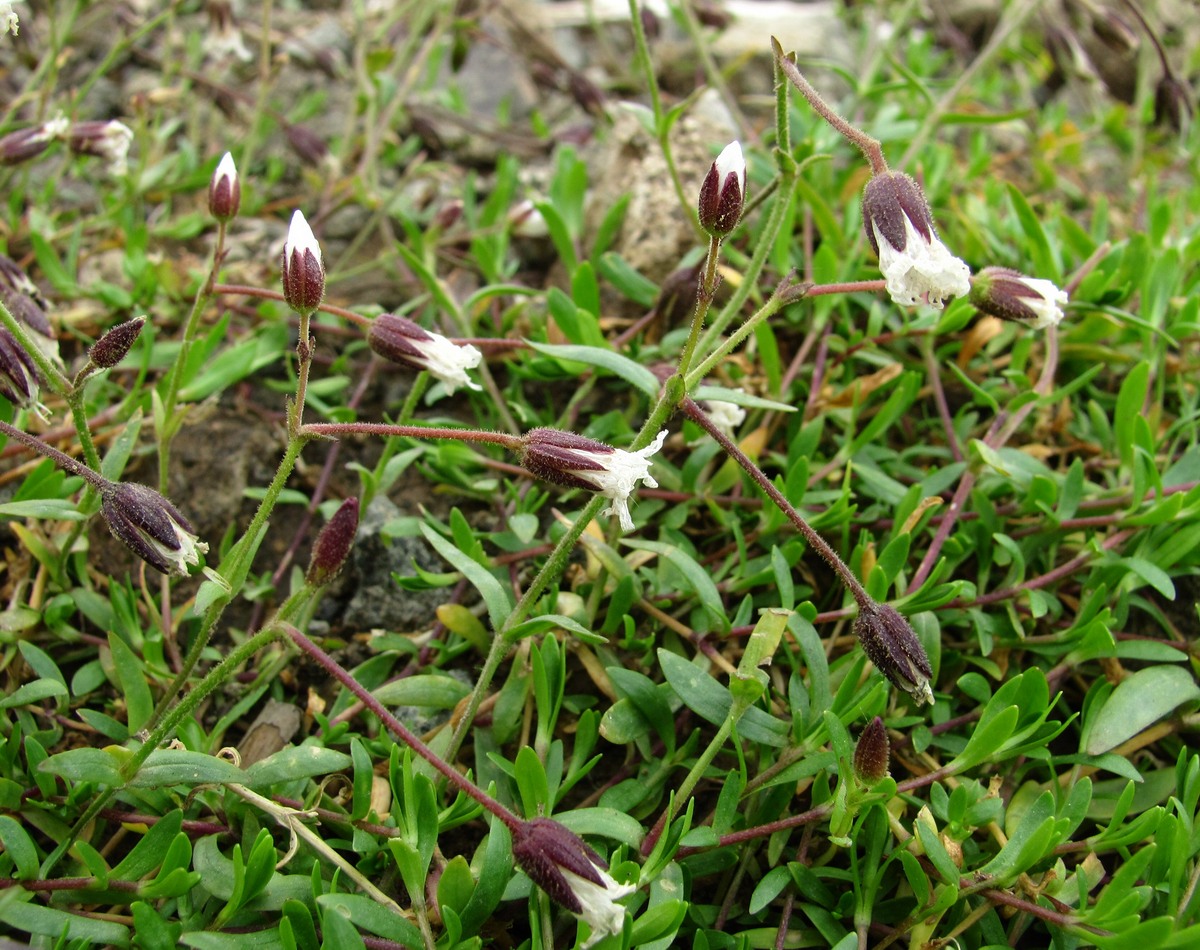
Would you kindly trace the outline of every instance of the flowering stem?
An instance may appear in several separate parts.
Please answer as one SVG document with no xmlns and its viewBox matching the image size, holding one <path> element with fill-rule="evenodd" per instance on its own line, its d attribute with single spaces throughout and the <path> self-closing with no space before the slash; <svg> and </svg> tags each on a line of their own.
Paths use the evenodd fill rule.
<svg viewBox="0 0 1200 950">
<path fill-rule="evenodd" d="M 520 818 L 454 769 L 407 728 L 346 670 L 299 630 L 289 626 L 285 632 L 297 646 L 311 657 L 328 673 L 345 687 L 368 709 L 375 714 L 383 725 L 395 734 L 415 752 L 448 779 L 453 786 L 476 801 L 499 819 L 512 831 L 524 825 Z"/>
<path fill-rule="evenodd" d="M 760 325 L 780 310 L 788 303 L 794 302 L 798 296 L 784 296 L 777 292 L 714 351 L 696 367 L 685 375 L 686 390 L 690 392 L 727 356 L 739 347 L 746 338 Z"/>
<path fill-rule="evenodd" d="M 299 312 L 299 337 L 297 345 L 297 381 L 296 394 L 288 413 L 288 434 L 294 439 L 299 433 L 301 428 L 309 373 L 316 340 L 310 335 L 311 311 Z"/>
<path fill-rule="evenodd" d="M 7 423 L 0 422 L 0 432 L 28 446 L 44 456 L 49 458 L 66 471 L 84 479 L 92 489 L 100 491 L 110 483 L 91 468 L 39 439 Z"/>
<path fill-rule="evenodd" d="M 825 560 L 838 576 L 860 606 L 874 602 L 862 585 L 827 542 L 812 528 L 757 465 L 737 447 L 729 437 L 715 426 L 707 414 L 690 397 L 684 399 L 682 406 L 684 412 L 722 446 L 726 453 L 743 468 L 800 532 L 812 548 Z"/>
<path fill-rule="evenodd" d="M 816 90 L 805 78 L 797 67 L 783 51 L 777 39 L 772 36 L 772 45 L 776 61 L 783 73 L 804 96 L 815 111 L 829 124 L 862 152 L 871 166 L 873 174 L 878 175 L 888 172 L 888 166 L 883 154 L 880 142 L 849 123 L 827 104 Z"/>
<path fill-rule="evenodd" d="M 524 443 L 523 437 L 495 431 L 378 423 L 313 423 L 301 427 L 300 434 L 311 436 L 330 436 L 373 435 L 388 437 L 400 437 L 455 440 L 499 445 L 511 451 L 518 451 Z"/>
<path fill-rule="evenodd" d="M 688 339 L 680 356 L 678 372 L 682 375 L 687 375 L 699 338 L 700 332 L 715 295 L 718 277 L 718 267 L 721 238 L 717 236 L 710 236 L 708 249 L 697 292 L 697 298 Z"/>
</svg>

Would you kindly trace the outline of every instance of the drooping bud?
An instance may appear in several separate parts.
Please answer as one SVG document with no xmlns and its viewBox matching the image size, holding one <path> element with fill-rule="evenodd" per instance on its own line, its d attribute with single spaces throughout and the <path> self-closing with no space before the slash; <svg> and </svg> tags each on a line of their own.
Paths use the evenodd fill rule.
<svg viewBox="0 0 1200 950">
<path fill-rule="evenodd" d="M 1043 329 L 1058 325 L 1064 317 L 1062 308 L 1068 304 L 1068 295 L 1049 280 L 1027 277 L 1014 270 L 994 266 L 985 268 L 972 278 L 969 300 L 979 311 L 1001 319 L 1024 323 L 1034 329 Z"/>
<path fill-rule="evenodd" d="M 553 900 L 564 908 L 581 917 L 589 924 L 591 934 L 582 947 L 586 949 L 605 937 L 622 932 L 625 910 L 616 901 L 634 892 L 636 887 L 619 884 L 607 873 L 608 865 L 597 852 L 559 822 L 546 818 L 538 818 L 524 823 L 513 831 L 512 855 L 521 870 Z"/>
<path fill-rule="evenodd" d="M 482 388 L 470 379 L 466 371 L 478 367 L 483 355 L 475 346 L 456 344 L 446 337 L 424 329 L 412 321 L 400 316 L 385 313 L 374 319 L 368 332 L 368 344 L 375 353 L 387 360 L 430 372 L 446 386 L 447 392 L 453 393 L 460 385 L 478 391 Z"/>
<path fill-rule="evenodd" d="M 640 481 L 653 488 L 658 484 L 649 473 L 650 458 L 660 450 L 668 432 L 662 430 L 649 446 L 634 452 L 614 448 L 603 443 L 568 432 L 547 428 L 536 428 L 527 433 L 520 453 L 522 464 L 535 476 L 546 481 L 596 492 L 610 499 L 612 503 L 602 514 L 617 514 L 622 530 L 631 531 L 634 526 L 628 507 L 628 500 Z"/>
<path fill-rule="evenodd" d="M 1174 130 L 1182 130 L 1194 113 L 1194 108 L 1189 87 L 1173 75 L 1169 74 L 1163 76 L 1156 86 L 1155 95 L 1155 122 L 1169 124 Z"/>
<path fill-rule="evenodd" d="M 873 785 L 888 775 L 890 749 L 886 729 L 882 718 L 875 716 L 865 729 L 856 744 L 853 760 L 853 767 L 857 776 L 865 785 Z"/>
<path fill-rule="evenodd" d="M 240 183 L 235 165 L 231 153 L 226 152 L 218 164 L 211 179 L 208 197 L 208 204 L 210 212 L 216 220 L 227 223 L 237 215 L 240 204 Z"/>
<path fill-rule="evenodd" d="M 101 513 L 112 533 L 129 547 L 132 552 L 162 574 L 187 576 L 189 565 L 198 565 L 200 554 L 208 550 L 208 545 L 198 541 L 190 523 L 164 496 L 146 486 L 134 483 L 109 483 L 101 490 L 102 502 Z"/>
<path fill-rule="evenodd" d="M 89 350 L 89 359 L 95 366 L 106 369 L 117 365 L 126 355 L 140 334 L 146 322 L 146 317 L 138 317 L 111 328 L 96 341 Z"/>
<path fill-rule="evenodd" d="M 284 298 L 291 308 L 301 314 L 311 314 L 320 305 L 324 292 L 325 274 L 320 247 L 302 212 L 296 210 L 291 221 L 284 250 L 282 265 L 282 279 Z"/>
<path fill-rule="evenodd" d="M 854 630 L 867 656 L 880 672 L 895 686 L 909 693 L 918 704 L 934 702 L 929 681 L 932 675 L 932 669 L 925 651 L 908 621 L 889 605 L 870 601 L 860 604 L 854 623 Z"/>
<path fill-rule="evenodd" d="M 305 580 L 311 585 L 320 586 L 329 583 L 342 569 L 349 558 L 357 530 L 359 518 L 359 500 L 353 497 L 345 499 L 318 535 L 314 544 Z"/>
<path fill-rule="evenodd" d="M 77 154 L 102 157 L 108 162 L 108 172 L 115 176 L 123 175 L 127 170 L 127 158 L 133 135 L 132 131 L 124 124 L 115 120 L 108 121 L 85 121 L 73 123 L 70 127 L 65 136 L 69 148 Z"/>
<path fill-rule="evenodd" d="M 701 186 L 698 203 L 699 222 L 702 228 L 714 237 L 722 237 L 732 232 L 740 219 L 744 205 L 746 189 L 746 166 L 739 141 L 734 141 L 725 147 L 711 166 Z"/>
<path fill-rule="evenodd" d="M 0 393 L 16 406 L 37 409 L 40 392 L 40 383 L 36 365 L 33 359 L 6 328 L 0 327 Z"/>
<path fill-rule="evenodd" d="M 4 255 L 0 255 L 0 301 L 16 319 L 23 323 L 30 332 L 30 339 L 42 354 L 57 365 L 61 366 L 58 343 L 46 312 L 48 304 L 42 293 L 20 266 Z"/>
<path fill-rule="evenodd" d="M 970 287 L 968 266 L 949 252 L 937 237 L 927 200 L 916 181 L 906 174 L 888 171 L 874 176 L 865 187 L 862 210 L 866 236 L 876 254 L 892 300 L 902 306 L 915 306 L 922 301 L 939 310 L 947 299 L 968 294 Z"/>
<path fill-rule="evenodd" d="M 53 141 L 53 137 L 47 133 L 45 125 L 37 125 L 10 133 L 0 138 L 0 165 L 11 166 L 27 161 L 43 153 Z"/>
</svg>

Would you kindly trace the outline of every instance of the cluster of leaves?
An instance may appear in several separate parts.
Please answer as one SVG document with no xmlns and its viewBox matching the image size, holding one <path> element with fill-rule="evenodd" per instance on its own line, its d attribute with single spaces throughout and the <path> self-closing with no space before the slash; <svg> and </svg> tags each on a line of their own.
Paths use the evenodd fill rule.
<svg viewBox="0 0 1200 950">
<path fill-rule="evenodd" d="M 1029 71 L 1047 68 L 1031 38 L 990 50 L 965 90 L 942 102 L 956 63 L 922 31 L 897 30 L 894 51 L 858 76 L 843 111 L 861 116 L 897 160 L 911 144 L 943 236 L 972 265 L 1007 264 L 1070 286 L 1072 305 L 1062 329 L 1047 337 L 979 318 L 967 301 L 904 314 L 873 290 L 813 296 L 783 308 L 694 397 L 737 401 L 748 411 L 737 441 L 840 553 L 871 595 L 908 615 L 931 659 L 936 702 L 928 716 L 892 693 L 848 635 L 854 604 L 786 520 L 690 421 L 653 464 L 660 489 L 639 494 L 636 537 L 587 528 L 570 567 L 539 599 L 534 619 L 507 622 L 583 499 L 534 483 L 487 447 L 396 438 L 356 468 L 363 503 L 421 481 L 429 504 L 388 526 L 392 535 L 425 542 L 449 567 L 395 578 L 395 591 L 445 590 L 433 630 L 374 633 L 366 656 L 339 627 L 320 640 L 382 704 L 445 715 L 473 700 L 483 711 L 425 737 L 522 817 L 553 816 L 605 854 L 616 880 L 637 885 L 623 929 L 599 950 L 887 945 L 1185 947 L 1198 940 L 1200 757 L 1188 742 L 1200 701 L 1192 630 L 1200 534 L 1196 144 L 1147 133 L 1148 101 L 1079 117 L 1057 104 L 1016 116 L 1008 110 Z M 81 484 L 46 461 L 9 477 L 7 604 L 0 630 L 0 926 L 49 946 L 342 947 L 573 946 L 576 925 L 514 868 L 509 830 L 405 749 L 347 691 L 305 674 L 291 647 L 260 650 L 177 725 L 174 747 L 143 748 L 188 643 L 228 591 L 211 578 L 198 592 L 109 571 L 83 543 Z M 565 425 L 619 446 L 629 443 L 662 385 L 652 367 L 677 360 L 688 326 L 621 340 L 606 316 L 654 307 L 663 281 L 636 272 L 619 253 L 625 203 L 587 215 L 590 167 L 572 146 L 557 145 L 540 214 L 563 279 L 556 288 L 521 257 L 509 212 L 523 190 L 516 160 L 500 156 L 487 177 L 454 176 L 456 221 L 383 184 L 385 165 L 420 170 L 418 130 L 380 137 L 370 125 L 415 82 L 434 90 L 478 24 L 443 4 L 412 2 L 389 14 L 409 28 L 398 52 L 378 22 L 357 38 L 354 131 L 331 141 L 334 157 L 360 174 L 333 198 L 399 228 L 376 264 L 403 277 L 411 319 L 462 335 L 527 341 L 486 373 L 487 392 L 444 403 L 482 429 Z M 122 368 L 88 387 L 85 400 L 112 479 L 162 434 L 168 373 L 183 406 L 253 399 L 278 422 L 293 379 L 286 308 L 269 299 L 229 306 L 175 363 L 199 275 L 162 249 L 209 239 L 201 200 L 216 158 L 183 123 L 162 115 L 137 127 L 138 164 L 126 179 L 98 182 L 92 205 L 67 200 L 89 159 L 51 155 L 51 162 L 4 171 L 6 248 L 51 288 L 83 337 L 142 311 L 154 317 Z M 751 210 L 721 251 L 728 278 L 765 259 L 751 305 L 794 268 L 822 286 L 877 278 L 861 229 L 862 164 L 804 104 L 786 101 L 797 187 Z M 273 147 L 264 86 L 239 160 L 245 191 L 227 266 L 264 287 L 278 278 L 274 256 L 238 260 L 239 231 L 321 184 Z M 321 313 L 307 411 L 335 423 L 368 418 L 351 381 L 380 370 L 337 316 Z M 238 522 L 210 548 L 246 614 L 303 583 Z M 307 735 L 244 768 L 226 751 L 267 698 L 307 706 Z M 853 773 L 855 738 L 878 715 L 892 737 L 892 777 L 865 783 Z M 45 101 L 83 107 L 52 85 L 79 12 L 58 21 L 31 89 Z M 113 47 L 83 89 L 180 13 L 171 8 Z M 1138 184 L 1142 228 L 1129 195 L 1092 189 L 1105 160 Z M 203 671 L 248 642 L 251 632 L 229 626 L 201 657 Z M 118 280 L 82 276 L 114 235 L 121 235 Z M 657 93 L 644 121 L 662 144 L 690 102 L 664 113 Z M 750 198 L 768 189 L 770 134 L 750 155 Z M 326 487 L 294 479 L 287 499 L 318 507 Z M 1038 148 L 997 156 L 996 141 L 1032 130 Z M 480 657 L 496 655 L 501 681 L 478 696 Z M 318 113 L 325 91 L 302 96 L 290 121 Z M 445 422 L 415 393 L 403 411 Z M 330 263 L 330 297 L 354 273 Z M 450 84 L 439 103 L 449 117 L 463 104 Z M 1083 120 L 1105 158 L 1077 145 Z M 465 270 L 476 288 L 464 298 L 452 281 Z"/>
</svg>

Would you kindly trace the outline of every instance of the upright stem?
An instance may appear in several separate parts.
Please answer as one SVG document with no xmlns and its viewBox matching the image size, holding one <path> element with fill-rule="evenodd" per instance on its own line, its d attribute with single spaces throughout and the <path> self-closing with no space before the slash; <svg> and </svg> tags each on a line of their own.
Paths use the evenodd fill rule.
<svg viewBox="0 0 1200 950">
<path fill-rule="evenodd" d="M 708 249 L 698 285 L 696 305 L 694 311 L 689 335 L 679 360 L 678 372 L 682 375 L 686 376 L 694 354 L 704 322 L 715 294 L 717 284 L 719 255 L 721 240 L 718 236 L 710 236 Z"/>
</svg>

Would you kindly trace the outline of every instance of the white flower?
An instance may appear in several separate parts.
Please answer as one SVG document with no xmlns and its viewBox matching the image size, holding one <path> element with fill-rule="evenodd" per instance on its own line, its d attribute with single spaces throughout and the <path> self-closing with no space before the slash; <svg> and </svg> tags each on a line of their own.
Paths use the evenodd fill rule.
<svg viewBox="0 0 1200 950">
<path fill-rule="evenodd" d="M 621 933 L 623 927 L 625 908 L 615 902 L 635 892 L 635 886 L 618 884 L 603 867 L 596 865 L 596 871 L 604 883 L 599 885 L 585 879 L 565 868 L 558 868 L 561 874 L 578 900 L 582 909 L 579 914 L 589 925 L 591 933 L 583 945 L 583 950 L 587 949 L 607 936 Z"/>
<path fill-rule="evenodd" d="M 482 360 L 482 352 L 471 344 L 461 345 L 438 333 L 426 330 L 407 318 L 391 314 L 383 314 L 374 320 L 368 333 L 368 344 L 375 353 L 393 362 L 407 364 L 428 372 L 443 383 L 450 394 L 460 387 L 481 391 L 481 387 L 468 376 L 466 370 L 477 368 Z"/>
<path fill-rule="evenodd" d="M 939 310 L 949 298 L 966 295 L 971 289 L 969 268 L 963 261 L 953 256 L 937 237 L 927 200 L 916 181 L 903 173 L 886 171 L 875 175 L 868 183 L 864 191 L 862 211 L 867 238 L 878 255 L 880 269 L 886 280 L 886 287 L 894 302 L 903 306 L 915 306 L 922 301 Z"/>
<path fill-rule="evenodd" d="M 726 434 L 731 436 L 736 428 L 742 424 L 746 417 L 746 412 L 742 407 L 730 402 L 719 400 L 707 400 L 704 405 L 710 419 L 717 428 Z"/>
<path fill-rule="evenodd" d="M 1026 287 L 1036 292 L 1036 296 L 1025 297 L 1024 301 L 1037 317 L 1030 326 L 1037 330 L 1059 325 L 1064 316 L 1062 308 L 1068 304 L 1068 293 L 1060 289 L 1052 282 L 1046 279 L 1025 277 L 1023 281 Z"/>
<path fill-rule="evenodd" d="M 952 255 L 935 235 L 927 239 L 917 231 L 910 219 L 905 215 L 904 222 L 906 241 L 903 249 L 897 249 L 885 238 L 878 225 L 874 225 L 874 231 L 878 244 L 880 269 L 887 282 L 887 289 L 893 301 L 899 305 L 912 307 L 923 301 L 936 309 L 941 309 L 947 299 L 966 295 L 970 290 L 970 270 L 966 263 Z"/>
<path fill-rule="evenodd" d="M 12 35 L 18 35 L 19 27 L 19 19 L 17 15 L 14 11 L 11 3 L 5 2 L 0 2 L 0 23 L 4 24 L 5 31 L 11 31 Z"/>
<path fill-rule="evenodd" d="M 660 450 L 667 435 L 667 430 L 661 431 L 650 445 L 635 452 L 619 449 L 572 433 L 540 427 L 527 433 L 521 453 L 523 465 L 534 475 L 548 481 L 594 491 L 608 498 L 612 503 L 602 514 L 616 514 L 623 531 L 633 530 L 634 524 L 628 508 L 628 501 L 639 481 L 650 487 L 657 487 L 658 483 L 649 473 L 650 458 Z"/>
<path fill-rule="evenodd" d="M 126 173 L 128 154 L 133 136 L 132 130 L 120 121 L 112 120 L 87 120 L 72 124 L 66 134 L 66 140 L 70 148 L 78 154 L 103 157 L 108 163 L 108 172 L 117 177 Z"/>
</svg>

